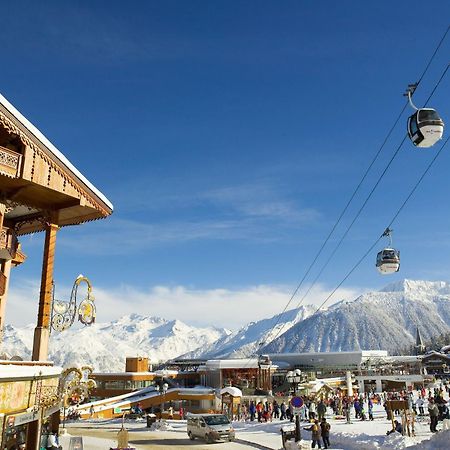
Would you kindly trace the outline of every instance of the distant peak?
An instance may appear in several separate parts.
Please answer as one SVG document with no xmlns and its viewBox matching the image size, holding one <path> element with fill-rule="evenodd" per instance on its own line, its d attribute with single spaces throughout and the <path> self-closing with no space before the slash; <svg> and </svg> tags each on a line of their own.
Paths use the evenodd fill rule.
<svg viewBox="0 0 450 450">
<path fill-rule="evenodd" d="M 450 286 L 448 283 L 441 281 L 428 281 L 418 280 L 404 279 L 389 284 L 380 290 L 380 292 L 405 292 L 403 293 L 412 292 L 419 292 L 431 294 L 450 294 Z"/>
</svg>

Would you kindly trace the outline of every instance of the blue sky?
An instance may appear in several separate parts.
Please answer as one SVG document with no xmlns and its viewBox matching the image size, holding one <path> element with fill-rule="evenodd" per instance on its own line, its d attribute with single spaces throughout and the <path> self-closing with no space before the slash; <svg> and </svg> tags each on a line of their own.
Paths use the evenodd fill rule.
<svg viewBox="0 0 450 450">
<path fill-rule="evenodd" d="M 98 320 L 109 320 L 121 314 L 135 312 L 185 320 L 194 323 L 234 327 L 281 311 L 342 209 L 404 103 L 403 92 L 407 84 L 417 80 L 449 23 L 450 3 L 435 1 L 432 14 L 424 14 L 423 2 L 228 1 L 42 2 L 5 3 L 2 48 L 5 56 L 1 74 L 1 92 L 59 148 L 114 204 L 116 212 L 107 220 L 61 230 L 58 237 L 55 276 L 58 297 L 68 296 L 71 284 L 80 271 L 89 277 L 100 294 Z M 385 278 L 376 273 L 374 255 L 363 262 L 333 300 L 379 287 L 401 278 L 449 280 L 450 216 L 448 206 L 448 169 L 450 161 L 447 148 L 393 227 L 395 244 L 402 252 L 402 272 Z M 438 148 L 419 150 L 407 142 L 388 173 L 307 302 L 320 303 L 383 230 Z M 18 324 L 34 321 L 37 310 L 36 291 L 40 275 L 43 235 L 36 235 L 22 239 L 28 262 L 14 271 L 6 320 Z M 405 133 L 406 113 L 338 230 L 339 238 Z M 414 97 L 417 103 L 424 102 L 449 60 L 450 39 L 449 35 Z M 431 103 L 449 123 L 450 76 L 445 77 Z M 333 238 L 312 276 L 335 243 Z M 219 314 L 228 307 L 234 313 Z"/>
</svg>

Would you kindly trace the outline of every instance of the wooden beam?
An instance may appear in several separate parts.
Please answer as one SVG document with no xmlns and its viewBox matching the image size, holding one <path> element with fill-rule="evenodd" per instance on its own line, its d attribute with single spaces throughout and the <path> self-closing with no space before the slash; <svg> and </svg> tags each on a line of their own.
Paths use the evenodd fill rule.
<svg viewBox="0 0 450 450">
<path fill-rule="evenodd" d="M 54 261 L 56 241 L 56 235 L 59 228 L 55 223 L 50 223 L 46 225 L 46 234 L 45 239 L 43 261 L 41 283 L 37 324 L 34 335 L 32 359 L 34 361 L 48 360 L 48 344 L 51 324 L 50 324 L 52 300 L 53 280 Z"/>
</svg>

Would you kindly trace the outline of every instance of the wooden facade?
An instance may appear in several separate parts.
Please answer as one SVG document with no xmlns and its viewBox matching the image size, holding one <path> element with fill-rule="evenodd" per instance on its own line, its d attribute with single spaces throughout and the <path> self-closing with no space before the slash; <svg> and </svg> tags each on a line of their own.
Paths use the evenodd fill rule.
<svg viewBox="0 0 450 450">
<path fill-rule="evenodd" d="M 4 98 L 0 94 L 0 341 L 5 322 L 6 304 L 11 268 L 24 262 L 26 257 L 20 246 L 19 239 L 22 235 L 44 231 L 45 235 L 42 267 L 40 296 L 36 299 L 37 319 L 33 344 L 32 360 L 43 366 L 48 358 L 54 263 L 57 233 L 61 227 L 78 224 L 107 217 L 112 213 L 113 207 L 106 197 L 91 184 L 48 139 Z M 37 404 L 36 417 L 27 427 L 27 437 L 26 448 L 32 450 L 39 449 L 40 426 L 44 410 Z M 0 405 L 0 416 L 5 413 L 5 405 Z M 2 437 L 5 445 L 5 433 Z"/>
</svg>

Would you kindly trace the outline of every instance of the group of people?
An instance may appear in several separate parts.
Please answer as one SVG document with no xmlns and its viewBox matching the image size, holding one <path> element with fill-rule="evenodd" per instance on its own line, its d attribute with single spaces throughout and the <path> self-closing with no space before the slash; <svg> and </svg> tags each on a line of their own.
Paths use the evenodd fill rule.
<svg viewBox="0 0 450 450">
<path fill-rule="evenodd" d="M 294 409 L 291 403 L 289 402 L 273 400 L 272 402 L 266 401 L 264 402 L 260 401 L 258 402 L 250 401 L 249 406 L 245 405 L 241 408 L 240 415 L 236 420 L 246 420 L 262 422 L 272 421 L 274 419 L 294 421 Z M 325 400 L 321 399 L 318 401 L 308 398 L 304 398 L 304 403 L 297 411 L 302 421 L 309 421 L 317 418 L 320 422 L 325 415 L 327 410 L 328 404 Z"/>
<path fill-rule="evenodd" d="M 316 444 L 319 449 L 321 448 L 321 438 L 323 442 L 324 449 L 328 449 L 330 445 L 330 433 L 331 425 L 327 422 L 324 416 L 319 423 L 319 419 L 315 419 L 311 426 L 304 429 L 312 432 L 312 448 L 315 448 Z"/>
</svg>

